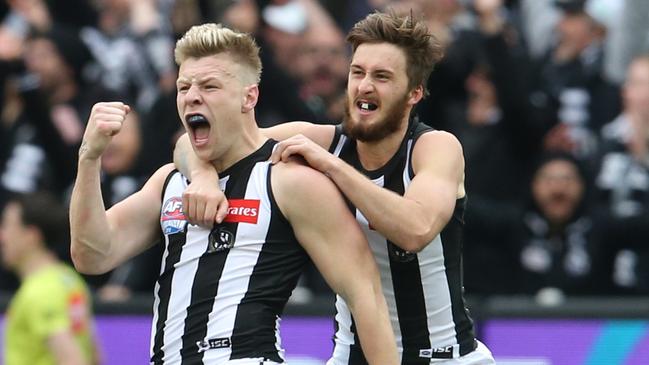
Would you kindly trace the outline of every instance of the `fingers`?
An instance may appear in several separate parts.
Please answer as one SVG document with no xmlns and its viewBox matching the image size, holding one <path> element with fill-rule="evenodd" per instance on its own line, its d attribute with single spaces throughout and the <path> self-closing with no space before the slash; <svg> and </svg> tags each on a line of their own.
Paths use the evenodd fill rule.
<svg viewBox="0 0 649 365">
<path fill-rule="evenodd" d="M 190 190 L 191 185 L 183 192 L 182 197 L 182 210 L 186 220 L 191 224 L 193 224 L 189 210 L 190 206 L 193 206 L 190 202 L 190 193 L 189 188 Z"/>
<path fill-rule="evenodd" d="M 278 143 L 274 149 L 271 155 L 271 163 L 275 164 L 280 161 L 286 162 L 292 154 L 301 154 L 302 149 L 301 146 L 306 146 L 310 141 L 305 136 L 301 135 L 297 135 L 292 137 Z"/>
<path fill-rule="evenodd" d="M 211 228 L 213 220 L 211 218 L 208 224 L 205 224 L 204 217 L 206 213 L 206 201 L 199 199 L 194 199 L 193 203 L 193 207 L 191 209 L 193 212 L 193 223 L 202 226 L 206 228 Z"/>
<path fill-rule="evenodd" d="M 197 209 L 198 204 L 196 195 L 198 194 L 195 190 L 191 183 L 187 188 L 182 195 L 182 209 L 186 219 L 190 224 L 195 225 L 199 224 Z"/>
<path fill-rule="evenodd" d="M 220 223 L 224 220 L 227 215 L 228 212 L 229 204 L 228 200 L 227 200 L 224 195 L 222 200 L 218 205 L 218 207 L 216 215 L 216 223 Z"/>
<path fill-rule="evenodd" d="M 94 122 L 98 131 L 106 135 L 113 136 L 121 130 L 122 125 L 126 118 L 126 116 L 130 111 L 130 107 L 122 102 L 102 102 L 94 105 L 92 111 L 91 118 Z"/>
<path fill-rule="evenodd" d="M 212 227 L 216 221 L 217 209 L 217 204 L 213 204 L 215 203 L 211 201 L 208 201 L 204 206 L 203 210 L 205 211 L 201 217 L 200 225 L 206 227 Z"/>
<path fill-rule="evenodd" d="M 130 109 L 129 106 L 121 102 L 101 102 L 93 105 L 84 134 L 82 146 L 79 151 L 80 157 L 93 160 L 99 158 L 103 153 L 115 134 L 119 133 Z"/>
<path fill-rule="evenodd" d="M 286 146 L 283 142 L 279 142 L 275 147 L 272 152 L 271 155 L 270 160 L 272 164 L 275 164 L 281 160 L 281 156 Z"/>
<path fill-rule="evenodd" d="M 227 215 L 229 204 L 224 194 L 216 187 L 212 186 L 204 190 L 200 187 L 191 187 L 197 182 L 192 182 L 182 195 L 183 205 L 183 212 L 187 221 L 191 224 L 211 228 L 216 223 L 221 223 Z"/>
<path fill-rule="evenodd" d="M 289 161 L 291 156 L 296 154 L 298 155 L 302 155 L 302 153 L 301 153 L 303 145 L 289 145 L 284 148 L 281 154 L 281 162 L 285 162 Z"/>
</svg>

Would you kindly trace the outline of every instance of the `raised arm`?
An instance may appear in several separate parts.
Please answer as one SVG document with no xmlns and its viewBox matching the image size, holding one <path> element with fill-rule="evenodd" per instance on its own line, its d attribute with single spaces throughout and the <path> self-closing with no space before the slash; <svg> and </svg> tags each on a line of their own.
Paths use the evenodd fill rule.
<svg viewBox="0 0 649 365">
<path fill-rule="evenodd" d="M 417 252 L 424 248 L 443 228 L 449 220 L 455 207 L 456 199 L 464 196 L 464 162 L 460 142 L 448 132 L 434 131 L 421 136 L 415 146 L 412 158 L 415 176 L 403 196 L 378 186 L 345 162 L 306 139 L 299 136 L 283 141 L 274 152 L 273 161 L 284 160 L 295 154 L 303 156 L 311 166 L 329 176 L 348 199 L 361 211 L 373 228 L 402 249 L 412 252 Z"/>
<path fill-rule="evenodd" d="M 183 210 L 185 215 L 190 223 L 207 227 L 211 227 L 214 222 L 221 223 L 227 214 L 228 204 L 227 199 L 219 189 L 218 184 L 219 176 L 210 162 L 199 159 L 194 152 L 188 136 L 185 132 L 177 141 L 174 151 L 174 163 L 179 171 L 190 178 L 191 183 L 183 194 Z M 291 122 L 276 125 L 270 128 L 262 129 L 262 133 L 267 137 L 277 140 L 282 140 L 298 134 L 306 136 L 325 148 L 329 147 L 334 134 L 334 127 L 330 125 L 317 125 L 306 122 Z"/>
<path fill-rule="evenodd" d="M 355 321 L 364 353 L 370 364 L 397 364 L 398 360 L 394 336 L 391 327 L 377 267 L 365 237 L 335 186 L 325 176 L 310 168 L 293 163 L 275 165 L 271 177 L 272 189 L 280 208 L 291 224 L 298 239 L 333 290 L 344 298 L 350 309 Z"/>
<path fill-rule="evenodd" d="M 100 184 L 100 158 L 114 134 L 118 133 L 130 108 L 120 102 L 100 103 L 93 106 L 79 154 L 78 170 L 70 205 L 71 243 L 71 254 L 75 266 L 80 272 L 90 274 L 100 274 L 108 271 L 149 247 L 154 243 L 159 229 L 158 224 L 162 186 L 167 175 L 174 167 L 170 164 L 162 167 L 151 177 L 141 190 L 116 205 L 106 212 L 103 202 Z"/>
</svg>

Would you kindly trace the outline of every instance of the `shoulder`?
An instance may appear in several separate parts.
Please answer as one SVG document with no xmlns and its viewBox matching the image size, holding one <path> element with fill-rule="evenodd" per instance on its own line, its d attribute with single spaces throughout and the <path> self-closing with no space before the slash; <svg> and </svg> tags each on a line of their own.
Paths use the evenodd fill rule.
<svg viewBox="0 0 649 365">
<path fill-rule="evenodd" d="M 330 179 L 318 171 L 298 161 L 292 161 L 285 163 L 281 162 L 274 165 L 271 176 L 271 183 L 274 196 L 277 203 L 282 211 L 290 221 L 291 212 L 302 209 L 317 208 L 326 203 L 328 204 L 335 198 L 337 191 L 336 187 Z"/>
<path fill-rule="evenodd" d="M 444 148 L 457 148 L 461 150 L 461 144 L 455 135 L 445 131 L 437 130 L 430 130 L 421 134 L 417 140 L 417 145 L 436 145 L 440 146 Z"/>
<path fill-rule="evenodd" d="M 21 289 L 23 299 L 33 302 L 34 306 L 47 302 L 51 303 L 59 300 L 63 298 L 66 292 L 65 287 L 67 272 L 57 266 L 53 266 L 35 274 L 26 281 Z M 48 299 L 44 301 L 45 297 Z"/>
<path fill-rule="evenodd" d="M 413 150 L 413 163 L 424 162 L 421 160 L 434 160 L 434 156 L 442 156 L 446 159 L 463 161 L 463 150 L 460 141 L 452 134 L 448 132 L 436 130 L 431 130 L 431 131 L 424 133 L 418 138 Z"/>
<path fill-rule="evenodd" d="M 169 163 L 162 166 L 157 170 L 154 173 L 149 180 L 156 179 L 156 180 L 161 179 L 164 181 L 170 174 L 176 170 L 176 169 L 173 163 Z"/>
<path fill-rule="evenodd" d="M 293 191 L 299 193 L 315 191 L 319 187 L 325 185 L 333 184 L 327 177 L 320 172 L 308 166 L 300 159 L 294 159 L 286 163 L 282 162 L 273 165 L 273 170 L 272 177 L 273 187 L 282 190 Z"/>
<path fill-rule="evenodd" d="M 152 190 L 161 191 L 167 178 L 173 173 L 176 169 L 173 163 L 169 163 L 162 166 L 157 170 L 153 174 L 146 182 L 143 190 L 147 190 L 152 189 Z"/>
</svg>

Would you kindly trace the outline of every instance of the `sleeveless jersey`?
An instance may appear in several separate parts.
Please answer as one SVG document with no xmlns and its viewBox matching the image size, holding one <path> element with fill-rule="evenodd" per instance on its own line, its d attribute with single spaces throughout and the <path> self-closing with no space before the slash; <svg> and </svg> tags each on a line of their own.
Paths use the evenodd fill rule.
<svg viewBox="0 0 649 365">
<path fill-rule="evenodd" d="M 461 258 L 463 217 L 466 198 L 458 199 L 451 219 L 441 232 L 420 253 L 410 253 L 398 247 L 369 226 L 368 222 L 361 212 L 348 202 L 367 238 L 377 262 L 401 361 L 403 365 L 429 364 L 431 359 L 454 358 L 467 354 L 477 347 L 472 322 L 463 298 L 462 262 Z M 433 129 L 422 123 L 413 121 L 397 153 L 380 170 L 366 171 L 359 161 L 355 141 L 344 135 L 340 126 L 337 127 L 330 151 L 365 175 L 377 185 L 403 196 L 414 176 L 411 157 L 418 136 Z M 333 361 L 336 365 L 345 364 L 366 364 L 355 329 L 354 322 L 347 305 L 341 297 L 336 297 L 336 329 Z"/>
<path fill-rule="evenodd" d="M 211 230 L 188 224 L 182 212 L 182 194 L 189 182 L 176 170 L 168 176 L 163 192 L 160 222 L 165 244 L 160 273 L 155 287 L 154 312 L 151 341 L 151 360 L 153 364 L 220 364 L 229 360 L 248 358 L 262 358 L 277 362 L 284 362 L 279 333 L 280 316 L 308 258 L 306 253 L 296 239 L 293 231 L 274 200 L 270 184 L 271 165 L 268 160 L 275 142 L 269 140 L 258 150 L 221 173 L 219 183 L 229 200 L 229 211 L 223 223 L 214 225 Z"/>
</svg>

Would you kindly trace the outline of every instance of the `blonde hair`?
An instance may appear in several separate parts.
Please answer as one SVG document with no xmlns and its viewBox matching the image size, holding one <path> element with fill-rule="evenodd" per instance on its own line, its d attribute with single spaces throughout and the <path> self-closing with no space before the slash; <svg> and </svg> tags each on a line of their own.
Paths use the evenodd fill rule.
<svg viewBox="0 0 649 365">
<path fill-rule="evenodd" d="M 191 27 L 176 44 L 174 52 L 175 62 L 180 65 L 189 58 L 200 58 L 215 55 L 222 53 L 227 53 L 245 70 L 250 72 L 243 72 L 251 77 L 244 75 L 239 75 L 243 81 L 250 83 L 259 83 L 262 69 L 261 61 L 259 57 L 259 48 L 253 37 L 246 33 L 237 32 L 219 24 L 211 23 L 199 25 Z"/>
</svg>

